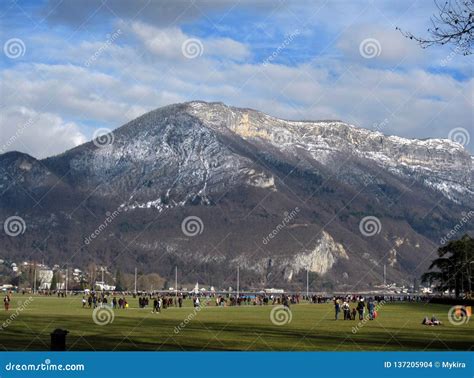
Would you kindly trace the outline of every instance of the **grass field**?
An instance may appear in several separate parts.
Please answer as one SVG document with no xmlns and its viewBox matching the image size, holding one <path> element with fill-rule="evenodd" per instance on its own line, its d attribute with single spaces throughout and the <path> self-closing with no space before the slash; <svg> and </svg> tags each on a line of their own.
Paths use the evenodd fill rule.
<svg viewBox="0 0 474 378">
<path fill-rule="evenodd" d="M 380 308 L 378 319 L 367 322 L 353 332 L 359 321 L 335 321 L 332 304 L 301 304 L 291 306 L 291 322 L 276 326 L 271 320 L 271 306 L 216 307 L 212 305 L 196 312 L 191 306 L 191 302 L 186 300 L 184 308 L 169 308 L 158 314 L 151 313 L 151 309 L 138 309 L 138 299 L 128 298 L 130 308 L 113 310 L 113 322 L 100 326 L 93 321 L 93 309 L 82 309 L 81 295 L 64 298 L 33 296 L 31 301 L 25 302 L 30 296 L 17 294 L 13 298 L 10 310 L 1 312 L 0 346 L 5 350 L 50 350 L 50 332 L 56 328 L 66 329 L 70 332 L 67 338 L 67 349 L 74 350 L 263 350 L 271 351 L 278 350 L 352 350 L 356 351 L 385 350 L 471 350 L 474 344 L 474 320 L 460 325 L 453 325 L 447 320 L 450 306 L 418 303 L 387 303 Z M 424 316 L 434 315 L 443 322 L 443 326 L 429 327 L 420 324 Z"/>
</svg>

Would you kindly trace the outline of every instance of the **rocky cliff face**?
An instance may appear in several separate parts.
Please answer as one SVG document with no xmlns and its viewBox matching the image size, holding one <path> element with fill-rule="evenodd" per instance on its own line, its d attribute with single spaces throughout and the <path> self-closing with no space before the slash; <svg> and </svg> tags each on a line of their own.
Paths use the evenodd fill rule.
<svg viewBox="0 0 474 378">
<path fill-rule="evenodd" d="M 18 152 L 0 155 L 1 185 L 0 212 L 4 219 L 14 214 L 24 218 L 29 230 L 17 238 L 2 234 L 4 256 L 21 259 L 32 255 L 53 263 L 67 259 L 76 264 L 99 263 L 130 269 L 138 264 L 143 271 L 156 271 L 165 276 L 170 275 L 174 266 L 180 265 L 185 280 L 197 280 L 217 286 L 232 285 L 231 273 L 238 264 L 242 270 L 242 284 L 250 286 L 299 286 L 307 269 L 315 274 L 314 288 L 351 285 L 356 289 L 380 282 L 383 264 L 389 267 L 388 278 L 397 281 L 410 281 L 425 268 L 441 237 L 457 223 L 463 211 L 471 210 L 474 197 L 472 157 L 459 145 L 447 140 L 409 140 L 358 128 L 339 121 L 296 122 L 277 119 L 254 110 L 229 107 L 220 103 L 191 102 L 156 109 L 117 129 L 103 139 L 90 142 L 57 156 L 40 161 Z M 376 232 L 365 230 L 364 219 L 372 220 Z M 187 231 L 184 219 L 193 219 L 195 228 Z M 472 226 L 466 225 L 466 232 L 472 231 Z"/>
</svg>

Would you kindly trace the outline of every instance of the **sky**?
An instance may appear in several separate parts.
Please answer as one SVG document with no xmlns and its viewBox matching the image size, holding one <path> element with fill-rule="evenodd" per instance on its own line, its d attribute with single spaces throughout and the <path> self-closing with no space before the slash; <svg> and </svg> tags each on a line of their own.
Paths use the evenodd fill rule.
<svg viewBox="0 0 474 378">
<path fill-rule="evenodd" d="M 0 4 L 0 41 L 2 45 L 0 68 L 0 153 L 17 149 L 40 159 L 57 154 L 91 139 L 98 130 L 116 128 L 146 112 L 165 105 L 193 100 L 218 101 L 235 106 L 253 108 L 280 118 L 300 120 L 338 119 L 360 127 L 409 138 L 450 138 L 462 143 L 470 153 L 474 153 L 473 116 L 473 57 L 458 55 L 450 46 L 436 46 L 422 50 L 416 42 L 405 38 L 395 27 L 423 36 L 436 9 L 432 0 L 369 1 L 283 1 L 251 0 L 231 1 L 76 0 L 3 0 Z"/>
</svg>

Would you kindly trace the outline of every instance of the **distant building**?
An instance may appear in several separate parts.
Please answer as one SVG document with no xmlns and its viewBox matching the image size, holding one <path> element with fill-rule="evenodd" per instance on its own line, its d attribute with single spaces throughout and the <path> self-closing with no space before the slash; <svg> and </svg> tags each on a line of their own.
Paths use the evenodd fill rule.
<svg viewBox="0 0 474 378">
<path fill-rule="evenodd" d="M 96 283 L 95 281 L 95 286 L 96 290 L 103 291 L 114 291 L 116 287 L 115 285 L 108 285 L 101 281 L 97 281 Z"/>
<path fill-rule="evenodd" d="M 51 288 L 51 284 L 53 277 L 54 274 L 52 269 L 39 269 L 37 272 L 37 279 L 40 283 L 38 289 L 41 290 L 48 290 Z"/>
<path fill-rule="evenodd" d="M 284 290 L 282 289 L 268 288 L 270 289 L 264 289 L 265 292 L 269 294 L 283 294 L 284 292 Z"/>
</svg>

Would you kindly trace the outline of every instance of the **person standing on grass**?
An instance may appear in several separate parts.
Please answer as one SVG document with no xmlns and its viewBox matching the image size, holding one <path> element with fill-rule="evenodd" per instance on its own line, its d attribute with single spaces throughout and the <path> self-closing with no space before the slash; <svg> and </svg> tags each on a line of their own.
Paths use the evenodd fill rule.
<svg viewBox="0 0 474 378">
<path fill-rule="evenodd" d="M 338 316 L 340 311 L 340 306 L 339 299 L 335 298 L 334 300 L 335 312 L 335 320 L 338 320 Z"/>
<path fill-rule="evenodd" d="M 8 294 L 4 297 L 4 305 L 5 311 L 8 311 L 9 310 L 10 302 L 10 298 Z"/>
<path fill-rule="evenodd" d="M 153 308 L 152 313 L 154 313 L 159 312 L 159 308 L 158 306 L 159 302 L 158 298 L 155 297 L 153 303 Z"/>
<path fill-rule="evenodd" d="M 359 316 L 359 320 L 363 320 L 365 307 L 364 304 L 363 300 L 361 297 L 358 303 L 357 308 L 357 309 Z"/>
<path fill-rule="evenodd" d="M 342 307 L 343 312 L 344 320 L 350 320 L 350 307 L 348 302 L 346 301 L 344 301 Z"/>
<path fill-rule="evenodd" d="M 367 305 L 369 313 L 369 320 L 374 320 L 374 310 L 375 308 L 374 303 L 371 298 L 369 301 Z"/>
</svg>

